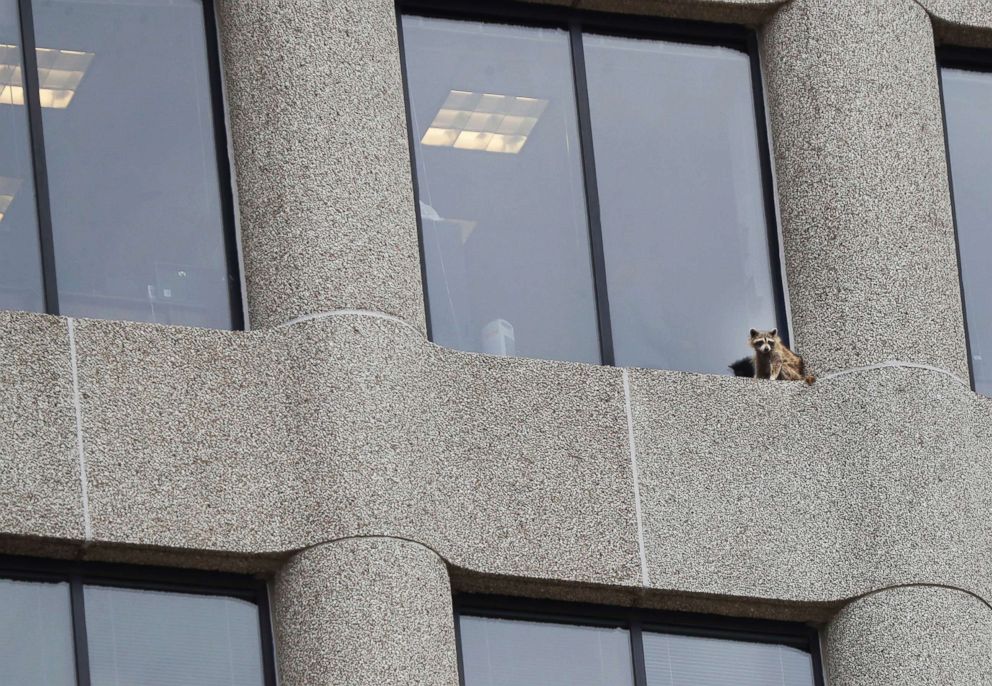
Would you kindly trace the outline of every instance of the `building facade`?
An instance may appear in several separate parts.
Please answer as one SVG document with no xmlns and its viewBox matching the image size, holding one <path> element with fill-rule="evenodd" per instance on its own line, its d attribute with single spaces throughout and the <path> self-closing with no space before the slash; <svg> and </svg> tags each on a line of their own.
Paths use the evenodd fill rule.
<svg viewBox="0 0 992 686">
<path fill-rule="evenodd" d="M 56 560 L 247 575 L 267 581 L 276 666 L 281 684 L 459 684 L 455 604 L 468 595 L 602 606 L 727 619 L 767 620 L 815 629 L 825 682 L 833 686 L 992 684 L 992 404 L 972 387 L 937 55 L 944 46 L 992 50 L 992 6 L 984 0 L 592 0 L 547 3 L 576 11 L 743 26 L 756 36 L 787 303 L 792 339 L 820 379 L 812 387 L 678 371 L 475 354 L 429 341 L 398 7 L 392 0 L 335 1 L 223 0 L 216 11 L 239 229 L 246 330 L 225 330 L 15 311 L 0 312 L 0 532 L 9 560 Z"/>
</svg>

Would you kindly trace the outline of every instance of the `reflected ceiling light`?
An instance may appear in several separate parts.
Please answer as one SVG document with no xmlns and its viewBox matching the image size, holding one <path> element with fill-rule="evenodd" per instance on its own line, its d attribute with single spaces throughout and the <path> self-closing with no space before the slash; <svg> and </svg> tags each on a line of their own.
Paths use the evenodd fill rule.
<svg viewBox="0 0 992 686">
<path fill-rule="evenodd" d="M 6 213 L 14 198 L 21 184 L 21 179 L 0 176 L 0 222 L 2 222 Z"/>
<path fill-rule="evenodd" d="M 40 102 L 42 107 L 60 109 L 68 107 L 82 79 L 94 56 L 92 52 L 46 48 L 36 48 L 38 68 Z M 24 105 L 24 92 L 20 59 L 20 47 L 15 45 L 0 44 L 0 104 Z"/>
<path fill-rule="evenodd" d="M 513 154 L 519 153 L 548 104 L 546 99 L 451 90 L 421 141 L 423 145 Z"/>
</svg>

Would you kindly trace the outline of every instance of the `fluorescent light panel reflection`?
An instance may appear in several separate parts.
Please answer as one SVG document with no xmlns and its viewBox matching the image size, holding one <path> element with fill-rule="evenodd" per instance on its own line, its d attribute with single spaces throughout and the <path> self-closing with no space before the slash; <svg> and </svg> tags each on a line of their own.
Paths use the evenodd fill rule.
<svg viewBox="0 0 992 686">
<path fill-rule="evenodd" d="M 423 145 L 500 153 L 515 154 L 520 152 L 548 104 L 546 99 L 452 90 L 422 138 Z"/>
<path fill-rule="evenodd" d="M 2 222 L 7 211 L 20 187 L 21 183 L 21 179 L 0 176 L 0 222 Z"/>
<path fill-rule="evenodd" d="M 38 64 L 39 94 L 42 107 L 61 109 L 68 107 L 82 79 L 94 56 L 93 52 L 88 52 L 47 48 L 36 48 L 36 57 Z M 0 104 L 24 105 L 24 93 L 22 69 L 20 62 L 20 47 L 15 45 L 0 44 Z"/>
</svg>

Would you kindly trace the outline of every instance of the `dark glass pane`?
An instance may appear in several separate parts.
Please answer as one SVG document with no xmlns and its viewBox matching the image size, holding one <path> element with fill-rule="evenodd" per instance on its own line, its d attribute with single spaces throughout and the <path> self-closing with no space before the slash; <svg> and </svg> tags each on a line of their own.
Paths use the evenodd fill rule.
<svg viewBox="0 0 992 686">
<path fill-rule="evenodd" d="M 972 358 L 971 362 L 976 391 L 992 396 L 992 265 L 992 73 L 986 73 L 944 68 L 942 74 L 951 170 L 968 330 Z"/>
<path fill-rule="evenodd" d="M 216 153 L 203 6 L 196 0 L 38 0 L 34 2 L 40 78 L 61 307 L 63 314 L 230 328 L 231 320 L 221 200 L 222 196 Z"/>
<path fill-rule="evenodd" d="M 263 686 L 258 607 L 246 601 L 227 597 L 87 586 L 84 593 L 92 686 L 120 686 L 128 683 L 146 686 Z"/>
<path fill-rule="evenodd" d="M 814 686 L 812 659 L 809 653 L 790 647 L 781 645 L 650 633 L 644 633 L 643 638 L 648 686 Z"/>
<path fill-rule="evenodd" d="M 460 636 L 466 686 L 633 686 L 631 651 L 628 632 L 624 629 L 581 626 L 462 616 L 460 620 Z"/>
<path fill-rule="evenodd" d="M 457 349 L 540 358 L 600 362 L 600 355 L 585 200 L 568 35 L 566 31 L 442 20 L 405 16 L 403 28 L 432 332 L 434 342 Z"/>
<path fill-rule="evenodd" d="M 76 686 L 69 589 L 68 583 L 39 583 L 5 580 L 0 580 L 0 683 L 9 686 Z"/>
<path fill-rule="evenodd" d="M 779 285 L 772 280 L 749 56 L 724 47 L 690 45 L 587 34 L 584 39 L 616 364 L 728 374 L 727 364 L 745 354 L 748 329 L 776 327 L 775 293 Z"/>
<path fill-rule="evenodd" d="M 27 113 L 24 101 L 22 74 L 22 49 L 17 4 L 16 0 L 0 0 L 0 309 L 45 311 L 36 203 Z"/>
</svg>

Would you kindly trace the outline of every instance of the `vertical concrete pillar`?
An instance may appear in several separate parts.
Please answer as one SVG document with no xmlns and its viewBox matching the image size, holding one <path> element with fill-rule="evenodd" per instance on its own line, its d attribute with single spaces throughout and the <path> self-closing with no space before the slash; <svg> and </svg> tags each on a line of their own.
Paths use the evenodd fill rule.
<svg viewBox="0 0 992 686">
<path fill-rule="evenodd" d="M 880 592 L 855 601 L 842 610 L 829 626 L 825 636 L 825 660 L 828 683 L 832 686 L 975 686 L 992 683 L 992 609 L 972 595 L 943 587 L 903 587 Z"/>
<path fill-rule="evenodd" d="M 276 325 L 300 316 L 337 309 L 368 309 L 399 316 L 420 329 L 424 328 L 423 300 L 394 0 L 308 0 L 304 2 L 221 0 L 219 12 L 237 182 L 250 317 L 254 328 Z"/>
<path fill-rule="evenodd" d="M 913 0 L 795 0 L 779 10 L 761 32 L 762 54 L 775 152 L 787 269 L 797 343 L 819 373 L 892 359 L 936 365 L 967 378 L 967 365 L 933 34 L 929 15 Z"/>
<path fill-rule="evenodd" d="M 446 567 L 433 551 L 412 542 L 386 538 L 352 539 L 323 545 L 301 552 L 288 562 L 276 578 L 273 611 L 281 685 L 286 686 L 307 686 L 347 684 L 351 686 L 414 685 L 458 686 L 458 679 L 451 593 Z"/>
</svg>

